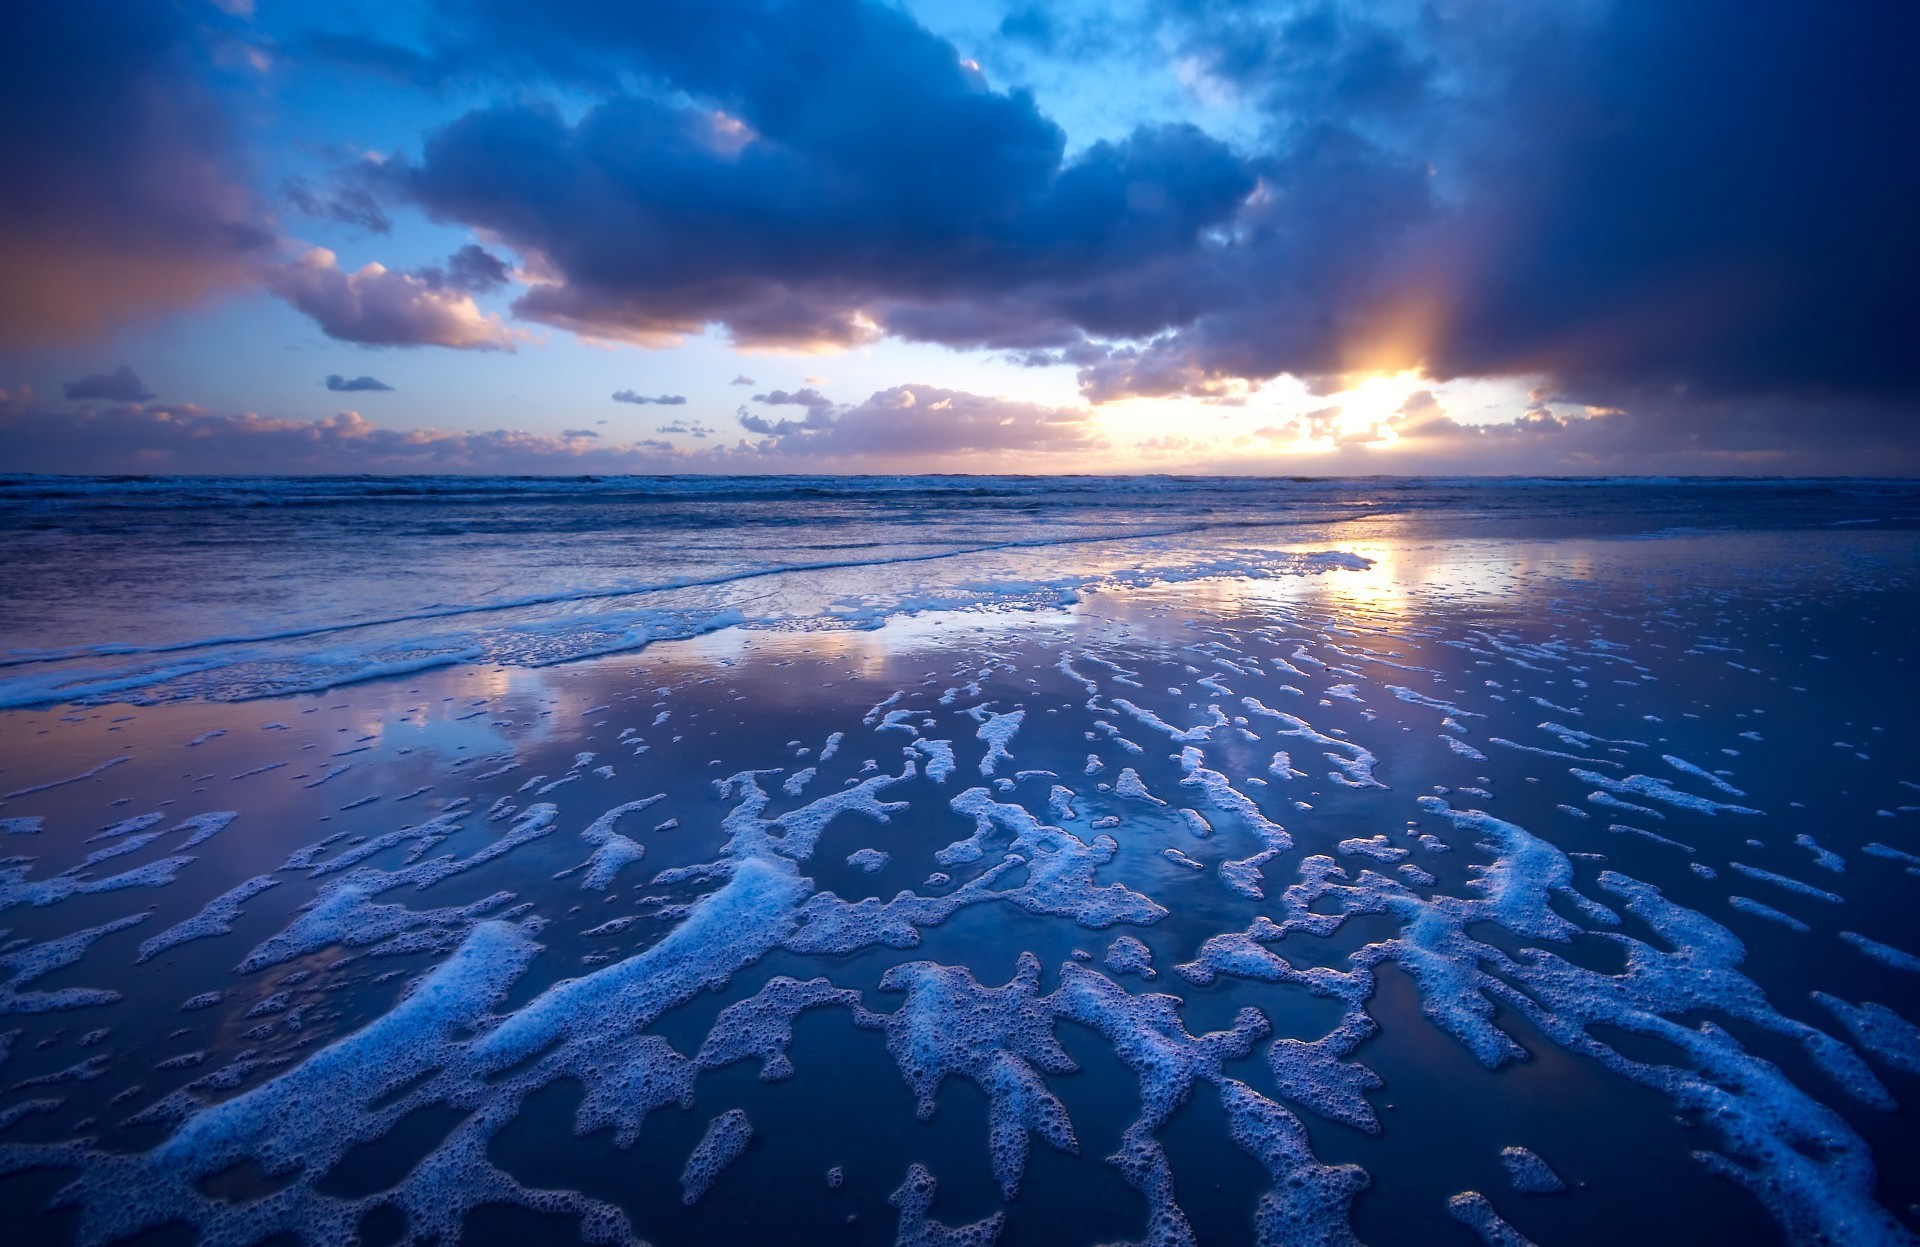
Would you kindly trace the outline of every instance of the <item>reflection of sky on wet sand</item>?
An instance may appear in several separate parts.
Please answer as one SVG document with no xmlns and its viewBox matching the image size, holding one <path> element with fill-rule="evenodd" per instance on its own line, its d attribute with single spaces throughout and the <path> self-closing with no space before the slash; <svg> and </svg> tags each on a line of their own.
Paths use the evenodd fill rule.
<svg viewBox="0 0 1920 1247">
<path fill-rule="evenodd" d="M 890 967 L 918 960 L 968 967 L 982 984 L 1006 983 L 1021 951 L 1037 953 L 1049 991 L 1077 948 L 1094 966 L 1121 930 L 1145 942 L 1160 973 L 1151 983 L 1115 974 L 1129 991 L 1178 995 L 1189 1031 L 1230 1029 L 1241 1006 L 1260 1008 L 1281 1036 L 1316 1040 L 1341 1017 L 1337 1003 L 1298 987 L 1227 975 L 1202 986 L 1175 972 L 1212 936 L 1284 914 L 1280 894 L 1314 853 L 1399 880 L 1395 865 L 1340 849 L 1381 834 L 1439 880 L 1430 894 L 1473 899 L 1491 853 L 1414 799 L 1435 789 L 1512 821 L 1568 854 L 1580 894 L 1618 907 L 1600 872 L 1621 871 L 1736 932 L 1751 952 L 1743 967 L 1782 1013 L 1848 1039 L 1832 1016 L 1806 1003 L 1815 989 L 1920 1017 L 1909 983 L 1835 938 L 1841 926 L 1899 943 L 1911 881 L 1860 845 L 1912 836 L 1898 768 L 1920 745 L 1887 698 L 1913 679 L 1896 652 L 1910 633 L 1916 551 L 1907 536 L 1691 536 L 1653 542 L 1452 540 L 1375 524 L 1370 540 L 1302 543 L 1373 558 L 1368 570 L 1092 590 L 1072 607 L 921 612 L 870 629 L 734 628 L 585 662 L 542 667 L 458 667 L 279 700 L 4 713 L 0 791 L 71 774 L 124 750 L 128 764 L 0 807 L 0 817 L 43 813 L 46 830 L 4 846 L 35 855 L 34 879 L 79 862 L 98 827 L 135 811 L 237 809 L 241 817 L 171 883 L 7 911 L 15 935 L 36 940 L 154 906 L 151 920 L 104 940 L 56 983 L 122 989 L 103 1076 L 61 1087 L 65 1107 L 14 1125 L 10 1140 L 66 1139 L 89 1114 L 112 1124 L 253 1046 L 280 1063 L 246 1076 L 253 1087 L 395 1009 L 406 983 L 449 951 L 390 956 L 334 946 L 253 976 L 233 973 L 242 955 L 289 925 L 327 882 L 281 864 L 302 845 L 382 835 L 468 797 L 466 825 L 426 857 L 482 851 L 514 824 L 484 817 L 499 802 L 553 802 L 557 830 L 474 872 L 378 898 L 416 911 L 471 905 L 502 889 L 543 919 L 540 954 L 499 1012 L 654 947 L 679 919 L 650 916 L 609 935 L 589 932 L 720 886 L 653 883 L 656 874 L 714 860 L 733 799 L 716 799 L 714 779 L 760 767 L 776 813 L 898 767 L 914 736 L 862 721 L 889 696 L 955 743 L 961 769 L 943 786 L 921 774 L 884 795 L 910 803 L 885 822 L 844 814 L 801 870 L 845 900 L 933 894 L 934 853 L 971 830 L 947 802 L 983 778 L 972 703 L 1028 712 L 1002 776 L 1044 771 L 993 797 L 1045 816 L 1053 783 L 1074 789 L 1078 837 L 1108 811 L 1121 818 L 1100 884 L 1124 883 L 1170 911 L 1153 926 L 1096 928 L 1000 903 L 975 904 L 920 930 L 918 944 L 822 956 L 777 950 L 660 1018 L 652 1032 L 696 1053 L 724 1007 L 749 999 L 774 975 L 827 976 L 883 1013 L 904 1005 L 879 983 Z M 891 1243 L 897 1215 L 886 1203 L 909 1159 L 926 1163 L 942 1184 L 934 1215 L 953 1225 L 1008 1210 L 1010 1241 L 1093 1242 L 1086 1194 L 1104 1192 L 1101 1238 L 1137 1237 L 1145 1205 L 1105 1161 L 1140 1108 L 1136 1081 L 1098 1032 L 1064 1020 L 1057 1029 L 1082 1072 L 1046 1076 L 1080 1131 L 1078 1156 L 1034 1142 L 1020 1199 L 1004 1206 L 987 1163 L 988 1102 L 966 1078 L 948 1078 L 931 1119 L 919 1120 L 881 1036 L 826 1008 L 797 1020 L 791 1081 L 762 1083 L 755 1061 L 699 1073 L 693 1108 L 655 1111 L 630 1151 L 573 1130 L 580 1084 L 565 1079 L 531 1097 L 489 1153 L 524 1181 L 569 1186 L 622 1204 L 651 1242 L 792 1241 L 795 1235 Z M 1494 1018 L 1532 1057 L 1491 1071 L 1423 1011 L 1435 989 L 1387 962 L 1365 1006 L 1381 1030 L 1353 1055 L 1383 1077 L 1377 1136 L 1326 1120 L 1287 1096 L 1260 1049 L 1227 1065 L 1231 1076 L 1297 1113 L 1319 1162 L 1360 1164 L 1372 1177 L 1350 1214 L 1363 1241 L 1442 1240 L 1449 1195 L 1478 1189 L 1535 1241 L 1596 1246 L 1657 1226 L 1691 1242 L 1743 1244 L 1778 1233 L 1759 1202 L 1700 1169 L 1691 1152 L 1723 1144 L 1711 1124 L 1678 1124 L 1673 1102 L 1564 1047 L 1505 1003 Z M 1246 694 L 1377 753 L 1383 790 L 1340 785 L 1317 745 L 1260 716 L 1199 742 L 1204 759 L 1286 828 L 1295 846 L 1265 866 L 1267 900 L 1255 903 L 1223 886 L 1218 866 L 1259 849 L 1248 829 L 1182 782 L 1181 745 L 1115 706 L 1125 697 L 1184 730 Z M 1726 771 L 1766 819 L 1658 807 L 1659 819 L 1594 804 L 1567 761 L 1494 745 L 1494 736 L 1565 752 L 1533 696 L 1580 709 L 1574 728 L 1647 747 L 1591 750 L 1606 778 L 1641 770 L 1723 797 L 1660 762 L 1663 751 Z M 1231 1144 L 1220 1094 L 1205 1082 L 1159 1135 L 1201 1241 L 1245 1241 L 1268 1174 Z M 1911 1111 L 1857 1111 L 1825 1075 L 1736 1020 L 1740 1036 L 1869 1141 L 1887 1208 L 1920 1199 Z M 283 881 L 247 904 L 231 935 L 188 942 L 130 974 L 131 949 L 227 888 L 263 872 Z M 605 898 L 579 887 L 583 829 L 608 808 L 658 791 L 667 799 L 619 824 L 646 852 Z M 745 1108 L 758 1140 L 706 1202 L 681 1205 L 678 1172 L 715 1113 Z M 91 1016 L 21 1018 L 8 1083 L 71 1067 Z M 1299 966 L 1348 969 L 1347 954 L 1401 933 L 1398 918 L 1360 914 L 1323 939 L 1294 934 L 1278 947 Z M 1536 1148 L 1581 1189 L 1559 1201 L 1528 1200 L 1507 1188 L 1496 1153 L 1515 1142 Z M 1198 839 L 1163 810 L 1100 791 L 1128 766 L 1162 799 L 1207 810 L 1214 834 Z M 1612 927 L 1581 916 L 1588 933 L 1552 951 L 1607 974 L 1620 968 Z M 1507 654 L 1490 644 L 1585 647 L 1597 635 L 1620 642 L 1653 679 L 1590 655 Z M 432 1137 L 367 1146 L 368 1190 L 398 1179 Z M 317 1004 L 300 1030 L 248 1035 L 279 1014 L 245 1015 L 280 991 Z M 1365 674 L 1283 675 L 1265 634 Z M 1450 734 L 1440 711 L 1395 699 L 1391 684 L 1410 685 L 1479 714 Z M 1731 870 L 1733 860 L 1845 894 L 1840 907 Z M 1792 838 L 1803 830 L 1850 859 L 1845 874 L 1823 874 Z M 1814 926 L 1806 937 L 1728 904 L 1747 894 Z M 1488 922 L 1473 936 L 1512 955 L 1531 941 Z M 217 1008 L 182 1014 L 180 1001 L 209 987 L 233 993 Z M 502 1243 L 527 1231 L 477 1217 L 474 1241 Z M 152 1147 L 165 1129 L 113 1127 L 126 1148 Z M 892 855 L 874 876 L 846 862 L 861 847 Z M 518 768 L 490 780 L 468 759 L 510 756 Z M 155 1072 L 156 1061 L 202 1048 L 202 1066 Z M 844 1199 L 822 1193 L 826 1164 L 846 1166 Z M 1269 665 L 1264 677 L 1225 668 L 1244 649 Z M 1058 662 L 1102 683 L 1100 711 Z M 822 773 L 797 797 L 779 785 L 807 765 Z M 1279 748 L 1306 777 L 1284 781 L 1268 765 Z M 1694 853 L 1608 827 L 1643 824 Z M 1361 703 L 1325 696 L 1338 681 L 1357 683 Z M 1452 733 L 1484 752 L 1476 762 L 1448 749 Z M 1420 851 L 1414 833 L 1440 836 L 1453 852 Z M 834 731 L 847 736 L 830 765 L 817 756 Z M 1196 872 L 1164 857 L 1168 846 L 1205 862 Z M 1133 672 L 1125 685 L 1088 650 Z M 976 676 L 982 692 L 939 700 Z M 1652 938 L 1632 915 L 1617 931 Z"/>
<path fill-rule="evenodd" d="M 871 627 L 898 614 L 1004 606 L 1027 610 L 1064 605 L 1092 586 L 1288 574 L 1288 552 L 1360 550 L 1398 567 L 1433 557 L 1458 565 L 1477 540 L 1515 543 L 1491 556 L 1491 568 L 1544 539 L 1551 559 L 1573 544 L 1741 525 L 1813 534 L 1840 524 L 1861 537 L 1909 526 L 1911 490 L 1888 484 L 1573 484 L 1552 482 L 1167 480 L 1132 482 L 975 478 L 949 481 L 809 482 L 479 482 L 432 499 L 433 524 L 421 525 L 423 502 L 357 483 L 246 482 L 212 496 L 190 484 L 94 485 L 115 504 L 104 514 L 60 493 L 17 492 L 0 516 L 13 558 L 0 563 L 0 706 L 80 700 L 228 699 L 308 689 L 453 664 L 534 666 L 612 653 L 728 627 Z M 1485 592 L 1460 565 L 1446 572 L 1459 594 Z M 1397 572 L 1352 584 L 1355 594 L 1407 577 Z"/>
</svg>

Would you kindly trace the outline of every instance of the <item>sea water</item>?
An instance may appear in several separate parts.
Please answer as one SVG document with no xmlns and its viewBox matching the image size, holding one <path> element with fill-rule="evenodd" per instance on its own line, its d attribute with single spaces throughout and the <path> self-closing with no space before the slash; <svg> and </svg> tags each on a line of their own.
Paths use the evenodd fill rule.
<svg viewBox="0 0 1920 1247">
<path fill-rule="evenodd" d="M 1084 479 L 134 481 L 8 478 L 0 604 L 0 1196 L 13 1242 L 469 1241 L 974 1243 L 1911 1242 L 1920 1223 L 1920 730 L 1916 725 L 1920 488 L 1876 482 L 1233 481 Z"/>
</svg>

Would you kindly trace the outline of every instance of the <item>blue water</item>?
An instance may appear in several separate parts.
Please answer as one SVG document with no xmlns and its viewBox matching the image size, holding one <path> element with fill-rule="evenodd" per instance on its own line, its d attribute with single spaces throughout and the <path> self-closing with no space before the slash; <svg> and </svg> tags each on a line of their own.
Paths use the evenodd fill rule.
<svg viewBox="0 0 1920 1247">
<path fill-rule="evenodd" d="M 243 698 L 333 686 L 373 676 L 469 661 L 538 666 L 731 626 L 870 626 L 901 612 L 938 607 L 1057 601 L 1088 585 L 1165 581 L 1270 568 L 1277 554 L 1321 543 L 1459 537 L 1629 536 L 1692 529 L 1912 528 L 1920 523 L 1920 486 L 1882 481 L 1269 480 L 1229 478 L 93 478 L 0 476 L 0 706 L 104 699 Z"/>
<path fill-rule="evenodd" d="M 0 670 L 0 1098 L 0 1203 L 13 1242 L 544 1241 L 951 1243 L 1612 1242 L 1912 1242 L 1920 1222 L 1920 722 L 1920 488 L 1889 482 L 597 481 L 13 481 L 7 485 L 6 666 Z M 1523 1190 L 1502 1152 L 1527 1148 L 1567 1189 Z"/>
</svg>

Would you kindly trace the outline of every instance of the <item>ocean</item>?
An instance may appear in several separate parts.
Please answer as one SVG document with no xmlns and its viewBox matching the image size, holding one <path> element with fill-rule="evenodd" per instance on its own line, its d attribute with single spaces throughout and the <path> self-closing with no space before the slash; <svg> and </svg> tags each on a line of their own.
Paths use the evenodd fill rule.
<svg viewBox="0 0 1920 1247">
<path fill-rule="evenodd" d="M 1920 483 L 1891 481 L 1057 478 L 10 478 L 0 486 L 0 1200 L 12 1241 L 785 1243 L 1070 1244 L 1914 1242 L 1920 1218 Z"/>
</svg>

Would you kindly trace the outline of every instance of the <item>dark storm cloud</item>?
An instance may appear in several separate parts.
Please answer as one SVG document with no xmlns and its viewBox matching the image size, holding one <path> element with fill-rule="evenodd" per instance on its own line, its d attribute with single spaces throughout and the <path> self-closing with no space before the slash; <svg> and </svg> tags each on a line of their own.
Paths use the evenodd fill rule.
<svg viewBox="0 0 1920 1247">
<path fill-rule="evenodd" d="M 719 323 L 742 345 L 817 348 L 896 338 L 994 350 L 1025 364 L 1073 366 L 1090 401 L 1186 393 L 1230 402 L 1257 381 L 1290 372 L 1331 393 L 1355 370 L 1423 365 L 1435 376 L 1540 375 L 1561 411 L 1592 403 L 1624 414 L 1559 425 L 1528 415 L 1508 433 L 1426 431 L 1421 437 L 1465 454 L 1557 441 L 1601 457 L 1633 453 L 1704 462 L 1713 442 L 1749 457 L 1798 446 L 1808 462 L 1864 462 L 1910 426 L 1920 375 L 1909 363 L 1920 254 L 1920 79 L 1907 65 L 1920 39 L 1920 7 L 1898 0 L 1831 6 L 1640 0 L 1368 7 L 1317 0 L 1176 0 L 1123 18 L 1092 2 L 1012 6 L 989 44 L 1050 77 L 1126 93 L 1128 65 L 1177 63 L 1199 98 L 1233 102 L 1235 145 L 1186 124 L 1152 124 L 1075 145 L 1028 93 L 986 76 L 902 8 L 875 0 L 439 1 L 418 47 L 346 30 L 284 45 L 436 91 L 458 86 L 461 112 L 400 155 L 279 190 L 295 211 L 377 233 L 407 204 L 486 239 L 422 269 L 343 268 L 324 250 L 267 256 L 273 237 L 222 109 L 211 49 L 239 28 L 210 8 L 79 0 L 23 7 L 0 47 L 0 346 L 68 339 L 227 287 L 265 284 L 340 341 L 510 351 L 522 336 L 474 301 L 521 281 L 515 314 L 600 339 L 660 345 Z M 749 411 L 742 420 L 761 437 L 817 441 L 851 412 L 821 398 L 796 419 Z"/>
<path fill-rule="evenodd" d="M 1625 474 L 1910 476 L 1920 473 L 1920 444 L 1908 433 L 1911 408 L 1898 400 L 1873 395 L 1827 400 L 1810 407 L 1799 395 L 1713 399 L 1636 392 L 1622 408 L 1589 411 L 1577 403 L 1537 393 L 1529 409 L 1513 419 L 1488 424 L 1458 422 L 1430 392 L 1421 391 L 1376 429 L 1347 433 L 1332 454 L 1285 454 L 1264 449 L 1263 441 L 1286 442 L 1301 435 L 1338 436 L 1337 407 L 1309 413 L 1282 426 L 1262 429 L 1224 456 L 1186 458 L 1185 471 L 1333 475 L 1416 474 L 1592 476 Z M 1370 446 L 1365 443 L 1385 431 L 1398 436 L 1390 446 Z M 1808 424 L 1818 425 L 1818 436 L 1809 436 Z"/>
<path fill-rule="evenodd" d="M 687 401 L 685 397 L 680 395 L 663 395 L 653 396 L 643 395 L 629 389 L 625 389 L 612 394 L 612 401 L 637 405 L 660 405 L 675 406 L 684 405 Z"/>
<path fill-rule="evenodd" d="M 1519 191 L 1491 221 L 1504 245 L 1488 248 L 1448 342 L 1444 366 L 1462 372 L 1538 363 L 1587 386 L 1671 380 L 1719 391 L 1819 389 L 1914 394 L 1920 387 L 1911 363 L 1912 300 L 1920 269 L 1920 88 L 1907 51 L 1920 42 L 1920 10 L 1908 4 L 1742 5 L 1723 3 L 1623 5 L 1592 42 L 1566 52 L 1581 74 L 1572 100 L 1551 63 L 1528 63 L 1516 77 L 1516 106 L 1541 117 L 1512 155 L 1526 170 L 1499 184 Z"/>
<path fill-rule="evenodd" d="M 120 402 L 141 402 L 155 398 L 128 365 L 123 365 L 111 373 L 93 374 L 79 380 L 65 383 L 64 393 L 67 400 L 104 400 Z"/>
<path fill-rule="evenodd" d="M 346 378 L 336 373 L 325 378 L 325 389 L 334 392 L 377 392 L 392 391 L 394 387 L 371 376 L 364 375 L 353 378 Z"/>
<path fill-rule="evenodd" d="M 556 279 L 535 285 L 515 304 L 519 315 L 606 338 L 655 343 L 722 322 L 743 344 L 844 346 L 893 331 L 937 341 L 1034 343 L 1033 324 L 1053 323 L 1042 345 L 1059 344 L 1082 322 L 1103 332 L 1149 333 L 1183 310 L 1154 296 L 1166 286 L 1134 281 L 1126 300 L 1107 299 L 1092 288 L 1144 265 L 1194 253 L 1204 231 L 1227 220 L 1255 183 L 1247 163 L 1191 125 L 1153 126 L 1066 158 L 1066 136 L 1024 93 L 994 90 L 953 48 L 892 7 L 842 0 L 807 6 L 741 1 L 603 9 L 578 3 L 541 8 L 541 23 L 512 3 L 490 6 L 492 29 L 531 49 L 573 38 L 678 93 L 612 96 L 573 121 L 537 102 L 474 110 L 429 137 L 419 160 L 391 170 L 392 186 L 440 218 L 482 227 L 532 257 Z M 1007 299 L 1014 307 L 983 317 L 982 310 Z"/>
<path fill-rule="evenodd" d="M 0 205 L 0 344 L 33 345 L 84 337 L 125 319 L 197 300 L 212 291 L 245 280 L 249 262 L 268 242 L 225 118 L 205 80 L 208 69 L 195 43 L 196 20 L 170 4 L 128 4 L 102 0 L 10 5 L 0 58 L 0 162 L 5 182 Z"/>
<path fill-rule="evenodd" d="M 1885 0 L 1835 7 L 1632 1 L 1574 7 L 1506 3 L 1420 10 L 1417 21 L 1347 5 L 1190 0 L 1129 26 L 1079 6 L 1025 6 L 1009 14 L 999 38 L 1028 56 L 1173 54 L 1264 119 L 1257 138 L 1235 151 L 1190 126 L 1150 126 L 1068 157 L 1064 136 L 1025 93 L 995 88 L 901 10 L 876 4 L 671 3 L 643 6 L 494 0 L 450 10 L 442 42 L 412 53 L 362 40 L 353 55 L 415 81 L 539 75 L 590 87 L 602 98 L 574 120 L 533 102 L 475 110 L 427 138 L 421 158 L 392 168 L 390 188 L 444 219 L 486 228 L 551 275 L 519 299 L 519 314 L 594 336 L 657 344 L 719 321 L 749 345 L 847 345 L 887 334 L 1076 364 L 1089 398 L 1220 392 L 1240 380 L 1425 364 L 1436 376 L 1542 374 L 1586 402 L 1651 401 L 1680 420 L 1727 395 L 1915 395 L 1906 305 L 1920 282 L 1920 82 L 1904 63 L 1920 37 L 1920 8 Z"/>
<path fill-rule="evenodd" d="M 1905 54 L 1920 35 L 1920 9 L 1896 2 L 1827 7 L 1624 0 L 1598 9 L 1519 6 L 1432 11 L 1419 30 L 1395 31 L 1330 5 L 1194 4 L 1180 47 L 1268 109 L 1280 169 L 1298 170 L 1315 131 L 1345 133 L 1359 185 L 1385 186 L 1384 171 L 1436 166 L 1432 212 L 1377 211 L 1372 219 L 1340 224 L 1334 201 L 1310 215 L 1327 245 L 1327 270 L 1270 269 L 1261 261 L 1288 248 L 1256 245 L 1244 274 L 1275 281 L 1270 295 L 1238 291 L 1145 354 L 1138 392 L 1151 392 L 1169 376 L 1339 371 L 1398 341 L 1439 375 L 1550 374 L 1597 402 L 1661 385 L 1717 393 L 1916 393 L 1920 378 L 1907 364 L 1911 293 L 1920 277 L 1920 85 Z"/>
</svg>

